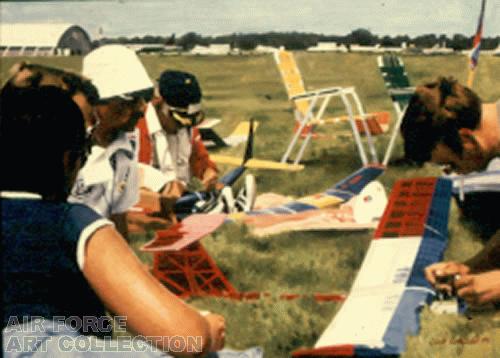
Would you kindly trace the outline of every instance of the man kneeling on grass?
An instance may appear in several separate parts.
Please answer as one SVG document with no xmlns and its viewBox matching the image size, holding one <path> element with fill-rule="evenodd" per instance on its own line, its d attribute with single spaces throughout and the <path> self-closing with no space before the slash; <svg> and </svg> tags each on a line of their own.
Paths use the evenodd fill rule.
<svg viewBox="0 0 500 358">
<path fill-rule="evenodd" d="M 404 139 L 405 157 L 419 163 L 430 162 L 446 166 L 446 170 L 464 174 L 481 171 L 492 173 L 500 170 L 500 101 L 493 103 L 483 103 L 473 91 L 450 78 L 439 78 L 438 80 L 417 87 L 403 118 L 401 132 Z M 500 302 L 500 215 L 497 209 L 499 198 L 497 190 L 489 193 L 479 207 L 479 217 L 473 218 L 480 221 L 484 220 L 494 227 L 490 230 L 493 234 L 481 252 L 464 263 L 444 262 L 434 264 L 426 268 L 426 278 L 439 289 L 456 290 L 458 295 L 473 304 L 482 304 L 490 302 Z M 454 277 L 453 284 L 440 284 L 441 279 L 449 276 Z"/>
</svg>

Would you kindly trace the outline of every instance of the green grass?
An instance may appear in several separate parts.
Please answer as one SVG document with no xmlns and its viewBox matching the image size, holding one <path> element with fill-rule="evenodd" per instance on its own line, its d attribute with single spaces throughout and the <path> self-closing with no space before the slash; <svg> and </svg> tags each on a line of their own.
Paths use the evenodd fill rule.
<svg viewBox="0 0 500 358">
<path fill-rule="evenodd" d="M 223 314 L 227 321 L 227 346 L 240 349 L 253 345 L 263 346 L 267 357 L 286 357 L 299 346 L 312 346 L 341 305 L 333 303 L 318 303 L 309 298 L 283 302 L 275 298 L 281 293 L 348 292 L 370 242 L 371 233 L 290 233 L 262 239 L 250 236 L 244 227 L 232 223 L 202 242 L 236 288 L 242 291 L 268 291 L 272 296 L 260 300 L 245 302 L 209 298 L 189 300 L 198 307 Z M 164 69 L 180 69 L 196 73 L 203 89 L 208 117 L 220 117 L 224 121 L 215 129 L 222 135 L 228 135 L 239 121 L 254 118 L 260 122 L 255 139 L 255 157 L 279 160 L 292 134 L 292 112 L 279 74 L 271 56 L 253 56 L 204 57 L 198 56 L 147 56 L 141 57 L 151 77 L 156 79 Z M 491 357 L 499 355 L 499 316 L 489 311 L 472 313 L 472 320 L 451 316 L 437 316 L 425 309 L 422 319 L 422 330 L 420 336 L 409 338 L 406 357 Z M 268 171 L 252 171 L 257 177 L 259 192 L 272 191 L 283 194 L 298 196 L 322 191 L 361 166 L 352 138 L 344 128 L 329 126 L 321 129 L 328 135 L 336 133 L 335 140 L 317 140 L 310 145 L 305 154 L 306 170 L 296 173 Z M 299 52 L 295 54 L 307 89 L 335 86 L 355 86 L 367 111 L 387 110 L 392 112 L 392 106 L 377 68 L 375 56 L 366 54 L 314 54 Z M 465 82 L 467 61 L 466 56 L 453 55 L 449 56 L 402 56 L 413 85 L 439 75 L 453 76 Z M 481 244 L 460 220 L 456 206 L 452 205 L 450 217 L 450 242 L 445 257 L 462 261 L 481 249 Z M 500 57 L 482 56 L 474 88 L 486 102 L 500 98 Z M 421 168 L 392 166 L 379 178 L 388 191 L 398 178 L 439 175 L 438 169 L 431 166 Z M 27 60 L 80 71 L 81 57 L 64 58 L 40 58 Z M 151 263 L 151 257 L 137 250 L 147 238 L 135 236 L 132 245 L 143 261 Z M 0 60 L 1 81 L 5 81 L 8 69 L 17 59 L 4 58 Z M 377 146 L 381 152 L 387 146 L 388 136 L 377 138 Z M 239 156 L 243 152 L 243 146 L 222 151 Z M 401 157 L 402 147 L 398 140 L 393 157 Z M 335 104 L 330 112 L 341 115 L 341 104 Z M 482 339 L 479 343 L 471 343 L 476 336 Z"/>
</svg>

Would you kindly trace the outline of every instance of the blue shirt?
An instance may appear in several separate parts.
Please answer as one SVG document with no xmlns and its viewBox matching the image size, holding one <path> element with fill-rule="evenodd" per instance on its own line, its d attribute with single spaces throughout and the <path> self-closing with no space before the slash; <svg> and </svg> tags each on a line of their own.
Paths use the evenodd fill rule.
<svg viewBox="0 0 500 358">
<path fill-rule="evenodd" d="M 25 316 L 37 316 L 50 319 L 56 316 L 89 316 L 100 317 L 105 316 L 105 310 L 100 300 L 89 285 L 82 273 L 85 243 L 97 229 L 111 223 L 86 206 L 79 204 L 60 203 L 26 198 L 4 198 L 0 200 L 2 218 L 3 274 L 3 307 L 4 315 L 3 328 L 15 315 L 21 323 Z"/>
</svg>

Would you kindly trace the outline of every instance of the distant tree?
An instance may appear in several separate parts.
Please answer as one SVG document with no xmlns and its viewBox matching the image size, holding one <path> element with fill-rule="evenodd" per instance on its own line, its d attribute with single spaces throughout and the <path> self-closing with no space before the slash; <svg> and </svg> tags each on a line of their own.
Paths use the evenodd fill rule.
<svg viewBox="0 0 500 358">
<path fill-rule="evenodd" d="M 469 46 L 469 38 L 461 34 L 454 34 L 452 38 L 449 43 L 449 47 L 453 48 L 454 50 L 459 51 L 467 49 Z"/>
<path fill-rule="evenodd" d="M 246 36 L 242 37 L 239 39 L 234 41 L 235 47 L 239 48 L 243 50 L 251 50 L 255 49 L 258 44 L 257 38 L 254 36 L 249 35 L 251 36 Z"/>
<path fill-rule="evenodd" d="M 149 35 L 142 37 L 133 37 L 103 38 L 98 41 L 94 41 L 95 46 L 106 44 L 117 43 L 125 44 L 130 43 L 162 43 L 170 45 L 175 44 L 186 50 L 192 49 L 195 45 L 226 44 L 246 50 L 250 50 L 259 45 L 278 47 L 283 46 L 288 49 L 295 50 L 302 50 L 315 45 L 320 41 L 336 42 L 348 46 L 352 44 L 358 44 L 366 46 L 373 45 L 380 41 L 383 46 L 401 46 L 402 42 L 412 43 L 421 48 L 427 48 L 444 42 L 450 47 L 456 50 L 470 49 L 472 45 L 472 36 L 467 37 L 457 33 L 450 39 L 445 35 L 426 34 L 418 36 L 413 39 L 406 35 L 391 36 L 387 35 L 380 38 L 366 29 L 359 28 L 344 36 L 338 35 L 330 35 L 296 32 L 240 33 L 236 33 L 214 37 L 204 36 L 194 32 L 188 32 L 177 39 L 174 34 L 165 37 Z M 500 36 L 482 39 L 482 49 L 494 49 L 499 45 Z"/>
<path fill-rule="evenodd" d="M 495 37 L 497 38 L 483 38 L 482 40 L 481 47 L 486 50 L 490 50 L 495 49 L 500 45 L 500 36 Z"/>
<path fill-rule="evenodd" d="M 194 32 L 188 32 L 179 38 L 177 42 L 177 45 L 182 47 L 185 50 L 190 50 L 196 45 L 209 45 L 210 41 L 198 34 Z"/>
<path fill-rule="evenodd" d="M 445 34 L 441 34 L 438 39 L 438 43 L 441 47 L 442 46 L 448 45 L 449 41 L 446 35 Z"/>
<path fill-rule="evenodd" d="M 375 45 L 378 41 L 378 37 L 372 34 L 369 30 L 361 28 L 360 28 L 353 31 L 348 35 L 347 35 L 350 44 L 358 44 L 364 46 L 368 46 Z"/>
<path fill-rule="evenodd" d="M 171 36 L 167 37 L 164 41 L 164 44 L 168 46 L 175 45 L 176 41 L 176 36 L 175 38 L 176 34 L 174 33 L 172 33 Z"/>
<path fill-rule="evenodd" d="M 428 48 L 432 47 L 438 43 L 438 39 L 435 34 L 427 34 L 425 35 L 421 35 L 416 37 L 413 41 L 417 47 L 421 47 Z"/>
<path fill-rule="evenodd" d="M 406 43 L 407 45 L 411 42 L 411 38 L 407 35 L 400 35 L 393 37 L 389 37 L 391 42 L 394 44 L 391 46 L 401 47 L 403 43 Z"/>
<path fill-rule="evenodd" d="M 397 46 L 395 39 L 391 37 L 386 35 L 380 41 L 380 45 L 388 47 Z"/>
</svg>

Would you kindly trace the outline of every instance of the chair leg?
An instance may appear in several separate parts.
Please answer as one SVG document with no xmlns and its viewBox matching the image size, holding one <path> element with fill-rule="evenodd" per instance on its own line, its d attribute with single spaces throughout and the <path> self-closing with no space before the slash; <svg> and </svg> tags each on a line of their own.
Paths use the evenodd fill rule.
<svg viewBox="0 0 500 358">
<path fill-rule="evenodd" d="M 393 102 L 395 109 L 397 117 L 397 121 L 394 126 L 391 136 L 382 164 L 386 167 L 390 159 L 398 132 L 402 121 L 404 112 L 401 108 L 398 102 Z"/>
</svg>

